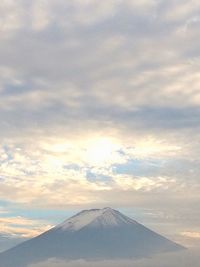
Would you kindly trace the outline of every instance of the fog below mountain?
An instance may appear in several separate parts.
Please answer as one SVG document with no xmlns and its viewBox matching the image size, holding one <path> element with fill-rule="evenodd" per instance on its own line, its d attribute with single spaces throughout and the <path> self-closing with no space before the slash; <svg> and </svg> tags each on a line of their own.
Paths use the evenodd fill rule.
<svg viewBox="0 0 200 267">
<path fill-rule="evenodd" d="M 190 266 L 195 267 L 199 267 L 199 259 L 200 251 L 196 250 L 192 249 L 194 250 L 188 250 L 181 252 L 173 253 L 169 253 L 161 255 L 158 255 L 152 258 L 148 258 L 134 261 L 125 260 L 121 261 L 105 261 L 93 262 L 89 262 L 82 260 L 76 261 L 72 261 L 68 262 L 54 259 L 49 259 L 48 261 L 37 264 L 30 265 L 27 267 L 115 267 L 170 267 L 186 267 Z"/>
</svg>

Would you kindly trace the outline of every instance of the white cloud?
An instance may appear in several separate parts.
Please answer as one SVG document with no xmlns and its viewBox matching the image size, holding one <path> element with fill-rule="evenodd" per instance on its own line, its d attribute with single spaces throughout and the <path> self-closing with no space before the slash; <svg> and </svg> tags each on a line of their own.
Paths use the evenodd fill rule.
<svg viewBox="0 0 200 267">
<path fill-rule="evenodd" d="M 52 18 L 50 12 L 49 8 L 48 1 L 44 0 L 37 0 L 32 3 L 32 23 L 33 30 L 40 31 L 45 29 L 49 24 Z"/>
<path fill-rule="evenodd" d="M 196 0 L 191 0 L 189 3 L 187 0 L 181 1 L 180 0 L 172 1 L 170 0 L 166 5 L 165 1 L 162 1 L 160 2 L 164 4 L 164 7 L 162 15 L 164 15 L 164 18 L 171 21 L 175 22 L 179 21 L 184 21 L 189 17 L 193 16 L 193 14 L 197 12 L 197 14 L 200 7 L 200 6 L 199 2 Z M 173 9 L 173 13 L 172 11 Z"/>
<path fill-rule="evenodd" d="M 24 15 L 24 11 L 21 5 L 20 4 L 21 1 L 17 2 L 13 0 L 9 0 L 7 1 L 1 1 L 0 6 L 0 12 L 1 16 L 0 23 L 0 30 L 2 37 L 7 36 L 7 33 L 8 35 L 10 31 L 14 31 L 18 29 L 20 29 L 23 24 Z"/>
<path fill-rule="evenodd" d="M 193 232 L 185 231 L 187 232 L 183 232 L 180 234 L 186 237 L 191 238 L 194 239 L 192 238 L 196 239 L 200 239 L 200 232 Z"/>
<path fill-rule="evenodd" d="M 4 235 L 9 237 L 12 238 L 31 238 L 36 236 L 50 229 L 52 226 L 47 224 L 47 223 L 40 221 L 33 220 L 26 218 L 18 216 L 19 217 L 6 217 L 0 218 L 0 235 Z"/>
</svg>

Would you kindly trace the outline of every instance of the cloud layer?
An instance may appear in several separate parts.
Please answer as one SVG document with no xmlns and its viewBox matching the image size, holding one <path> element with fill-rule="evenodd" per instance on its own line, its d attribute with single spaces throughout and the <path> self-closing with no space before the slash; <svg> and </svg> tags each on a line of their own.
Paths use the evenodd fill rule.
<svg viewBox="0 0 200 267">
<path fill-rule="evenodd" d="M 124 266 L 125 267 L 161 267 L 159 266 L 168 267 L 177 267 L 181 266 L 186 267 L 191 265 L 195 267 L 197 267 L 199 263 L 198 262 L 199 253 L 196 251 L 188 251 L 190 252 L 186 252 L 175 254 L 169 254 L 156 256 L 153 258 L 139 260 L 133 261 L 129 260 L 125 261 L 119 261 L 91 262 L 86 262 L 83 260 L 71 262 L 67 262 L 61 261 L 54 259 L 48 261 L 40 264 L 31 265 L 30 267 L 69 267 L 87 267 L 94 267 L 92 266 L 99 267 L 110 267 L 115 266 L 120 267 Z"/>
</svg>

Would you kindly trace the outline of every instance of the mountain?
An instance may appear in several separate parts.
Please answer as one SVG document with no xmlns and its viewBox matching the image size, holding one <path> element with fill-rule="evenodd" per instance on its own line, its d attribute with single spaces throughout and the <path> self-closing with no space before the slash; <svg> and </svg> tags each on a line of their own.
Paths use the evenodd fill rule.
<svg viewBox="0 0 200 267">
<path fill-rule="evenodd" d="M 49 258 L 57 258 L 73 260 L 74 259 L 102 260 L 109 259 L 125 259 L 147 257 L 157 253 L 174 251 L 183 249 L 183 247 L 150 230 L 137 222 L 117 211 L 110 208 L 106 208 L 100 209 L 85 210 L 70 218 L 57 226 L 42 234 L 0 254 L 0 267 L 25 267 L 29 264 L 45 260 Z"/>
</svg>

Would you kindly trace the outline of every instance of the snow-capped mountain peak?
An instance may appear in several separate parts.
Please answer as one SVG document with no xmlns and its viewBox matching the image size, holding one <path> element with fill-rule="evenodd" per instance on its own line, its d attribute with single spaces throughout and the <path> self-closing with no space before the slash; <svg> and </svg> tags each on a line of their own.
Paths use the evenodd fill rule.
<svg viewBox="0 0 200 267">
<path fill-rule="evenodd" d="M 119 212 L 108 207 L 102 209 L 98 209 L 84 210 L 72 217 L 68 219 L 56 227 L 57 229 L 61 229 L 65 231 L 77 231 L 81 229 L 86 226 L 94 227 L 98 227 L 103 226 L 103 227 L 116 226 L 114 227 L 119 226 L 123 224 L 131 224 L 136 223 L 135 221 L 125 216 Z"/>
<path fill-rule="evenodd" d="M 117 211 L 110 208 L 105 208 L 103 209 L 99 209 L 85 210 L 70 218 L 61 224 L 36 237 L 24 242 L 23 243 L 0 254 L 0 266 L 7 267 L 14 267 L 18 266 L 22 267 L 26 267 L 39 262 L 45 261 L 50 258 L 66 259 L 67 261 L 84 259 L 85 260 L 114 260 L 142 258 L 147 257 L 159 253 L 179 251 L 185 248 L 154 232 Z"/>
</svg>

